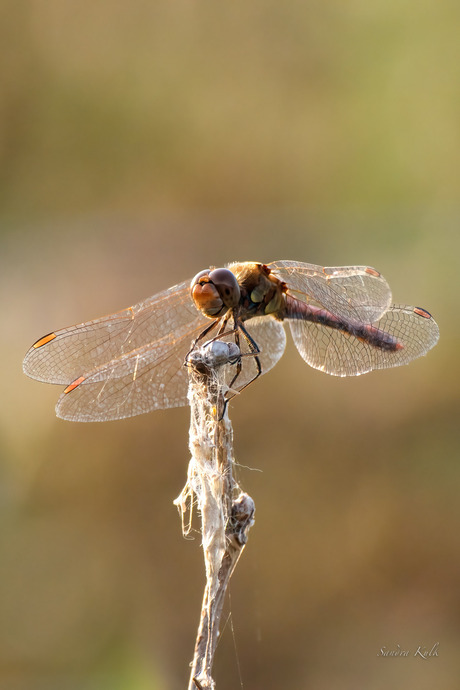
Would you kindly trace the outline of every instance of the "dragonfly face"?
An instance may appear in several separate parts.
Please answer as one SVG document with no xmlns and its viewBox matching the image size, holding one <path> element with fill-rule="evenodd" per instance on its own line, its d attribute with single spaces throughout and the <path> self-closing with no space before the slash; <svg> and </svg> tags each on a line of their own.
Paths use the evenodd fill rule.
<svg viewBox="0 0 460 690">
<path fill-rule="evenodd" d="M 224 268 L 200 271 L 191 282 L 191 294 L 196 307 L 206 316 L 210 318 L 214 318 L 221 316 L 229 310 L 235 308 L 239 303 L 241 294 L 239 285 L 236 276 L 229 269 Z"/>
<path fill-rule="evenodd" d="M 439 335 L 437 324 L 428 312 L 422 308 L 391 304 L 391 290 L 385 279 L 375 269 L 363 266 L 326 268 L 294 261 L 278 261 L 267 265 L 251 262 L 235 263 L 223 268 L 201 271 L 192 281 L 179 284 L 120 312 L 51 333 L 38 340 L 29 350 L 24 360 L 24 372 L 36 380 L 65 385 L 56 409 L 58 416 L 75 421 L 103 421 L 127 417 L 162 408 L 186 405 L 188 380 L 184 360 L 192 345 L 205 333 L 240 343 L 255 357 L 247 357 L 235 387 L 240 391 L 256 376 L 271 369 L 283 353 L 286 340 L 284 324 L 288 323 L 298 351 L 310 366 L 335 376 L 355 376 L 372 370 L 403 365 L 428 352 L 437 342 Z"/>
</svg>

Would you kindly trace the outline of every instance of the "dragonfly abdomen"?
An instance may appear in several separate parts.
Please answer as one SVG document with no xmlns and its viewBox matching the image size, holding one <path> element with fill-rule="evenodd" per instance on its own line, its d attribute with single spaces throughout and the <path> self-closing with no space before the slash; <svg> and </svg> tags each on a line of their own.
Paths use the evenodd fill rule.
<svg viewBox="0 0 460 690">
<path fill-rule="evenodd" d="M 381 350 L 393 352 L 400 350 L 404 347 L 393 335 L 372 325 L 349 319 L 337 316 L 325 309 L 308 304 L 289 295 L 286 295 L 286 307 L 285 318 L 299 320 L 303 320 L 322 325 L 339 331 L 350 336 L 356 337 L 357 339 Z"/>
</svg>

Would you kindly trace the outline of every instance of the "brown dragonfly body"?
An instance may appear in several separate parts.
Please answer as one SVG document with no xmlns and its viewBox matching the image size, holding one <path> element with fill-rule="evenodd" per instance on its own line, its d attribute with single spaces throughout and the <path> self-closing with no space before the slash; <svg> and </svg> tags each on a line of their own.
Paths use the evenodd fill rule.
<svg viewBox="0 0 460 690">
<path fill-rule="evenodd" d="M 348 334 L 383 350 L 394 351 L 403 347 L 393 336 L 375 327 L 351 318 L 341 318 L 326 310 L 307 303 L 288 294 L 288 285 L 276 277 L 267 265 L 246 262 L 241 264 L 233 264 L 229 267 L 235 275 L 240 286 L 241 298 L 238 308 L 238 313 L 242 321 L 255 316 L 271 315 L 280 320 L 289 319 L 295 319 L 308 321 L 341 331 Z M 380 274 L 373 269 L 365 268 L 369 275 L 380 278 Z"/>
<path fill-rule="evenodd" d="M 227 267 L 202 271 L 191 281 L 175 286 L 120 312 L 51 333 L 37 341 L 26 354 L 23 367 L 26 374 L 38 380 L 66 385 L 56 408 L 59 417 L 76 421 L 102 421 L 127 417 L 161 408 L 187 404 L 187 372 L 184 366 L 185 357 L 193 345 L 207 336 L 234 340 L 249 357 L 239 361 L 231 385 L 240 391 L 259 375 L 269 370 L 283 354 L 286 338 L 283 323 L 289 323 L 297 349 L 308 364 L 324 372 L 339 376 L 354 376 L 376 369 L 403 365 L 424 354 L 436 344 L 439 336 L 437 324 L 425 309 L 391 304 L 391 291 L 385 279 L 375 269 L 361 266 L 328 268 L 292 261 L 279 261 L 268 265 L 255 262 L 234 263 Z"/>
</svg>

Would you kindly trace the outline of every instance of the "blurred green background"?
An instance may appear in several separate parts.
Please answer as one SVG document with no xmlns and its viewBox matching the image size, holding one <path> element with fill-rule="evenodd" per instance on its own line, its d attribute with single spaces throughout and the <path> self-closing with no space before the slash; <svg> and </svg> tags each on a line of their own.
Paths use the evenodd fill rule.
<svg viewBox="0 0 460 690">
<path fill-rule="evenodd" d="M 458 315 L 460 134 L 460 4 L 447 0 L 293 2 L 195 2 L 7 0 L 0 4 L 0 193 L 2 328 L 0 535 L 0 688 L 7 690 L 174 690 L 186 687 L 204 583 L 199 539 L 184 541 L 174 501 L 186 480 L 188 411 L 176 409 L 107 424 L 72 424 L 54 418 L 58 387 L 41 385 L 22 376 L 21 361 L 28 346 L 46 332 L 122 308 L 209 267 L 235 260 L 293 259 L 327 265 L 368 264 L 377 267 L 391 283 L 395 302 L 425 307 L 438 319 L 442 340 L 432 353 L 408 366 L 344 381 L 306 367 L 290 341 L 282 361 L 231 405 L 240 480 L 257 504 L 256 524 L 234 577 L 215 669 L 219 689 L 311 688 L 315 690 L 458 688 L 460 631 Z M 379 658 L 381 647 L 415 650 L 438 642 L 438 658 Z"/>
</svg>

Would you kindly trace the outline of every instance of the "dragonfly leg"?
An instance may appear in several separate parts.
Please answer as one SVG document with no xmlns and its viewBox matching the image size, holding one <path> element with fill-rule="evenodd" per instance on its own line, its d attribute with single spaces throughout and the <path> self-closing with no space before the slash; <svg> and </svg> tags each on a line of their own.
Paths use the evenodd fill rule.
<svg viewBox="0 0 460 690">
<path fill-rule="evenodd" d="M 246 355 L 254 356 L 257 368 L 257 372 L 254 377 L 247 382 L 240 390 L 239 393 L 257 379 L 262 374 L 262 369 L 259 356 L 260 350 L 257 344 L 248 332 L 241 321 L 238 321 L 235 325 L 235 342 L 238 347 L 240 346 L 240 330 L 251 351 Z M 241 372 L 242 364 L 241 357 L 237 363 L 237 370 L 235 375 L 229 385 L 231 390 Z M 235 395 L 233 394 L 226 399 L 226 404 Z"/>
<path fill-rule="evenodd" d="M 228 323 L 230 317 L 230 313 L 228 313 L 221 319 L 221 323 L 217 333 L 209 342 L 213 342 L 227 335 L 234 333 L 236 329 L 233 329 L 227 332 L 225 329 Z M 200 340 L 203 334 L 202 333 L 199 337 Z M 207 330 L 205 334 L 209 331 Z"/>
<path fill-rule="evenodd" d="M 237 360 L 236 372 L 229 385 L 230 390 L 231 389 L 241 372 L 242 366 L 242 362 L 241 357 Z M 235 335 L 235 343 L 240 350 L 240 337 L 239 330 L 236 326 L 234 331 Z M 225 401 L 228 402 L 228 399 Z"/>
<path fill-rule="evenodd" d="M 229 393 L 225 399 L 222 412 L 220 419 L 224 416 L 228 402 L 235 396 L 236 392 L 230 392 L 241 373 L 242 367 L 242 357 L 246 356 L 250 356 L 254 357 L 257 367 L 257 371 L 253 378 L 248 381 L 238 392 L 238 394 L 261 375 L 262 369 L 259 356 L 260 350 L 256 342 L 248 332 L 240 319 L 233 313 L 230 310 L 223 318 L 214 320 L 210 325 L 206 327 L 194 341 L 185 359 L 185 365 L 189 355 L 201 340 L 208 334 L 219 324 L 218 333 L 211 338 L 209 342 L 213 342 L 217 340 L 230 335 L 234 335 L 235 344 L 240 348 L 241 339 L 240 336 L 240 331 L 249 348 L 250 352 L 242 353 L 236 363 L 236 372 L 229 385 Z M 226 330 L 229 320 L 233 315 L 233 328 Z"/>
<path fill-rule="evenodd" d="M 215 328 L 219 320 L 217 319 L 210 324 L 204 328 L 204 329 L 192 343 L 190 349 L 187 354 L 185 358 L 184 363 L 186 366 L 188 358 L 191 353 L 195 348 L 200 341 L 210 332 Z"/>
<path fill-rule="evenodd" d="M 224 334 L 225 330 L 226 327 L 230 317 L 229 311 L 223 319 L 217 334 L 214 339 L 218 338 L 219 337 Z"/>
</svg>

